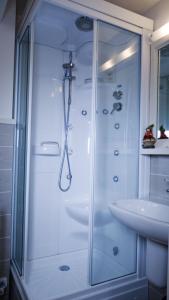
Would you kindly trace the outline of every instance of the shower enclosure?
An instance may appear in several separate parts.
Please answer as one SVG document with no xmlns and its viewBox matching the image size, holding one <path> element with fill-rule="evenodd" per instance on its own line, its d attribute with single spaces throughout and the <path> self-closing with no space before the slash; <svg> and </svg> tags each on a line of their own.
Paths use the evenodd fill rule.
<svg viewBox="0 0 169 300">
<path fill-rule="evenodd" d="M 141 253 L 144 248 L 144 243 L 135 232 L 125 226 L 111 215 L 109 204 L 120 199 L 139 199 L 139 165 L 140 105 L 141 77 L 145 67 L 141 58 L 141 48 L 147 47 L 145 40 L 149 30 L 116 19 L 89 6 L 83 6 L 80 1 L 36 1 L 21 31 L 18 39 L 16 88 L 17 110 L 14 185 L 13 260 L 13 275 L 17 277 L 26 298 L 32 300 L 62 299 L 81 299 L 81 295 L 87 299 L 94 299 L 94 294 L 101 295 L 96 299 L 114 299 L 120 292 L 135 298 L 129 299 L 147 299 L 147 283 L 142 265 L 145 257 Z M 111 6 L 99 0 L 100 5 L 110 8 Z M 118 290 L 120 284 L 123 290 Z"/>
</svg>

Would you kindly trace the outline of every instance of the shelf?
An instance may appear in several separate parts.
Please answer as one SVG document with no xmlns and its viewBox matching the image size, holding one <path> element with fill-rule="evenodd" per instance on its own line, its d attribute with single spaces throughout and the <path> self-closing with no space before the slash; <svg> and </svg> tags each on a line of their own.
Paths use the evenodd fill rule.
<svg viewBox="0 0 169 300">
<path fill-rule="evenodd" d="M 140 154 L 145 155 L 169 155 L 169 139 L 162 139 L 160 140 L 159 138 L 155 144 L 155 148 L 151 148 L 143 149 L 143 147 L 140 151 Z"/>
<path fill-rule="evenodd" d="M 33 146 L 33 153 L 34 155 L 45 156 L 60 156 L 61 152 L 60 154 L 60 147 L 58 142 L 52 141 L 44 141 L 39 144 L 41 145 L 37 145 Z"/>
<path fill-rule="evenodd" d="M 154 148 L 149 149 L 141 149 L 140 152 L 141 155 L 169 155 L 169 148 Z"/>
<path fill-rule="evenodd" d="M 7 119 L 8 118 L 4 119 L 6 118 L 0 118 L 0 124 L 14 124 L 15 125 L 16 124 L 16 120 L 14 119 L 9 119 L 11 118 Z"/>
</svg>

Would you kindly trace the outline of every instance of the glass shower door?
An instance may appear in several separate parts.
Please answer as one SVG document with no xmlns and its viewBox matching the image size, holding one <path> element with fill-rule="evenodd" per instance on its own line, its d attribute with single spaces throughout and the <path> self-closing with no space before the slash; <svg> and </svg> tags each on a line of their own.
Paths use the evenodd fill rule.
<svg viewBox="0 0 169 300">
<path fill-rule="evenodd" d="M 97 22 L 97 73 L 95 115 L 95 130 L 94 163 L 93 213 L 92 244 L 91 281 L 92 285 L 125 276 L 136 272 L 137 242 L 137 237 L 136 233 L 117 220 L 111 213 L 109 207 L 110 203 L 122 199 L 138 199 L 138 178 L 139 166 L 138 162 L 139 142 L 139 114 L 140 74 L 140 36 L 136 34 L 112 25 L 102 22 Z"/>
<path fill-rule="evenodd" d="M 13 246 L 13 259 L 20 275 L 22 274 L 23 254 L 24 225 L 24 217 L 25 195 L 25 172 L 26 150 L 26 138 L 27 130 L 26 126 L 27 122 L 27 107 L 28 89 L 29 67 L 29 45 L 30 35 L 29 28 L 27 28 L 19 44 L 18 70 L 17 83 L 17 100 L 18 104 L 17 111 L 16 137 L 15 156 L 15 164 L 14 187 L 15 207 L 14 207 Z"/>
</svg>

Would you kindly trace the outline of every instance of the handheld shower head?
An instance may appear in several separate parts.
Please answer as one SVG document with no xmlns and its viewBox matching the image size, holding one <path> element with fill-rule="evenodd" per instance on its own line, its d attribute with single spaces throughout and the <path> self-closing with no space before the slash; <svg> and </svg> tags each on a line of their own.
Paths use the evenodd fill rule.
<svg viewBox="0 0 169 300">
<path fill-rule="evenodd" d="M 64 63 L 63 66 L 64 69 L 69 69 L 74 68 L 74 64 L 72 63 Z"/>
</svg>

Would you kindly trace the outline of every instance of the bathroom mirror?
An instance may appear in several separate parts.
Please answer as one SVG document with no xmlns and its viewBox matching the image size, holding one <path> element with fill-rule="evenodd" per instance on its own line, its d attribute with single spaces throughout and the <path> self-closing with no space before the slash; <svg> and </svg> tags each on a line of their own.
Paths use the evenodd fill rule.
<svg viewBox="0 0 169 300">
<path fill-rule="evenodd" d="M 141 152 L 144 155 L 169 155 L 169 34 L 163 36 L 160 29 L 153 32 L 150 38 L 151 42 L 151 58 L 149 62 L 151 66 L 150 79 L 150 108 L 149 113 L 147 119 L 147 125 L 154 124 L 153 131 L 154 136 L 157 140 L 155 144 L 155 148 L 149 149 L 142 149 Z M 163 127 L 160 132 L 160 126 L 164 126 Z M 144 130 L 145 133 L 145 127 Z"/>
<path fill-rule="evenodd" d="M 166 131 L 165 132 L 168 137 L 169 137 L 169 44 L 166 45 L 159 49 L 158 54 L 159 60 L 158 79 L 158 110 L 157 121 L 158 137 L 160 136 L 160 132 L 159 130 L 160 126 L 164 127 Z"/>
</svg>

